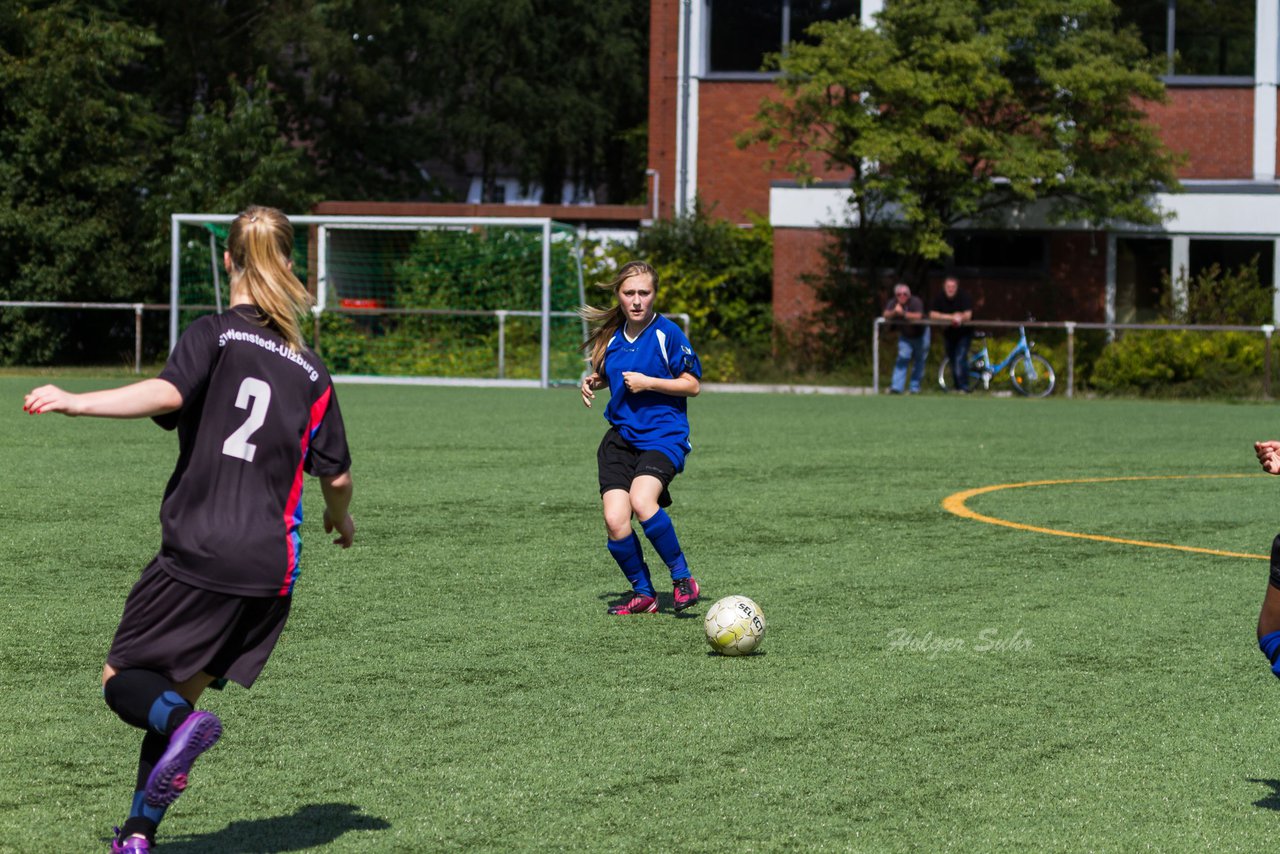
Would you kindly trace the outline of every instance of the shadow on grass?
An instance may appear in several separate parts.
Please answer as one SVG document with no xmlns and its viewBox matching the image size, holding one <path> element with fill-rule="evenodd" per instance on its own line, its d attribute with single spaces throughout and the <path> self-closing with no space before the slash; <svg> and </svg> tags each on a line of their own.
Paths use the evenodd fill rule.
<svg viewBox="0 0 1280 854">
<path fill-rule="evenodd" d="M 1270 787 L 1272 791 L 1268 794 L 1253 803 L 1257 807 L 1274 811 L 1280 811 L 1280 780 L 1274 779 L 1270 779 L 1248 778 L 1246 782 L 1264 784 Z"/>
<path fill-rule="evenodd" d="M 166 854 L 206 854 L 213 851 L 222 854 L 261 854 L 304 850 L 331 843 L 349 831 L 387 830 L 391 825 L 382 819 L 361 814 L 359 807 L 351 804 L 331 803 L 306 806 L 287 816 L 232 822 L 221 830 L 210 834 L 169 836 L 161 830 L 160 846 Z"/>
</svg>

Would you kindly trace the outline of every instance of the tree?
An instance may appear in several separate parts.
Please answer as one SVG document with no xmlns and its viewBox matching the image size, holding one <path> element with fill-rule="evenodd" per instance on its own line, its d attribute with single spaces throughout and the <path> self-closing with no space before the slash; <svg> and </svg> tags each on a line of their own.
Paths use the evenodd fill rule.
<svg viewBox="0 0 1280 854">
<path fill-rule="evenodd" d="M 179 209 L 234 211 L 251 200 L 297 210 L 318 198 L 362 200 L 445 198 L 449 164 L 467 170 L 479 159 L 490 176 L 509 171 L 546 187 L 554 200 L 566 178 L 594 189 L 603 200 L 626 200 L 643 191 L 644 48 L 648 7 L 645 0 L 434 0 L 430 4 L 387 0 L 19 0 L 0 3 L 0 298 L 39 300 L 158 299 L 166 290 L 168 215 Z M 79 318 L 9 314 L 0 337 L 0 359 L 40 362 L 86 350 L 69 332 Z"/>
<path fill-rule="evenodd" d="M 39 8 L 4 3 L 0 16 L 0 297 L 7 299 L 92 301 L 136 298 L 149 285 L 138 248 L 143 238 L 142 179 L 151 164 L 150 150 L 162 130 L 146 98 L 121 90 L 120 80 L 157 41 L 147 30 L 114 20 L 68 0 Z M 70 316 L 46 314 L 11 325 L 0 339 L 0 361 L 45 362 L 67 342 L 80 345 L 71 335 Z"/>
<path fill-rule="evenodd" d="M 441 156 L 442 142 L 433 129 L 424 106 L 437 94 L 439 73 L 429 28 L 432 4 L 401 3 L 394 0 L 193 0 L 177 3 L 166 0 L 99 0 L 100 5 L 112 5 L 134 22 L 153 27 L 161 39 L 160 49 L 149 54 L 143 72 L 128 82 L 152 96 L 172 135 L 182 134 L 193 114 L 218 102 L 234 104 L 237 88 L 250 87 L 264 66 L 272 89 L 281 95 L 274 107 L 280 133 L 305 149 L 311 168 L 310 188 L 320 197 L 354 199 L 439 197 L 441 188 L 423 174 L 423 162 Z"/>
<path fill-rule="evenodd" d="M 547 202 L 559 203 L 565 180 L 603 192 L 604 201 L 624 201 L 643 189 L 643 164 L 628 133 L 643 125 L 646 110 L 644 68 L 647 3 L 639 0 L 449 0 L 439 16 L 431 38 L 443 59 L 441 96 L 432 109 L 456 166 L 461 170 L 469 159 L 478 167 L 487 192 L 501 172 L 511 169 L 524 184 L 540 184 Z"/>
<path fill-rule="evenodd" d="M 169 264 L 169 216 L 176 212 L 237 212 L 252 204 L 273 206 L 288 211 L 306 211 L 318 196 L 310 189 L 311 173 L 303 150 L 287 141 L 281 131 L 277 115 L 282 97 L 269 86 L 266 68 L 261 68 L 248 88 L 229 80 L 230 106 L 219 100 L 208 107 L 198 103 L 183 132 L 170 145 L 171 164 L 166 174 L 159 178 L 146 203 L 154 229 L 158 263 Z"/>
<path fill-rule="evenodd" d="M 647 154 L 643 146 L 637 151 L 626 136 L 644 125 L 647 114 L 645 75 L 649 3 L 645 0 L 573 0 L 553 0 L 539 13 L 536 33 L 539 55 L 536 66 L 539 92 L 535 113 L 526 116 L 527 126 L 535 131 L 526 152 L 548 201 L 560 202 L 564 180 L 601 192 L 600 202 L 625 202 L 644 190 L 643 177 Z"/>
<path fill-rule="evenodd" d="M 610 200 L 626 200 L 643 191 L 645 146 L 634 139 L 645 119 L 645 49 L 648 19 L 647 0 L 434 0 L 430 3 L 372 0 L 98 0 L 136 23 L 152 25 L 164 43 L 136 82 L 150 93 L 174 133 L 180 133 L 197 104 L 234 101 L 228 80 L 249 81 L 265 65 L 272 86 L 284 95 L 277 109 L 282 129 L 305 147 L 314 167 L 314 189 L 327 198 L 383 199 L 445 198 L 450 168 L 464 176 L 477 169 L 490 186 L 500 173 L 542 184 L 550 201 L 557 201 L 565 178 L 592 188 Z"/>
<path fill-rule="evenodd" d="M 765 142 L 775 151 L 785 146 L 785 163 L 800 179 L 811 179 L 814 160 L 850 171 L 852 217 L 858 228 L 851 240 L 855 267 L 878 246 L 887 246 L 897 258 L 900 275 L 918 280 L 929 263 L 949 256 L 948 230 L 963 222 L 980 222 L 1017 212 L 1034 202 L 1046 203 L 1053 221 L 1157 223 L 1163 216 L 1151 203 L 1157 189 L 1176 189 L 1175 158 L 1164 149 L 1141 107 L 1164 97 L 1157 69 L 1133 29 L 1117 29 L 1111 0 L 887 0 L 875 28 L 863 28 L 853 19 L 815 24 L 809 32 L 817 44 L 794 44 L 773 62 L 781 69 L 781 98 L 764 102 L 756 116 L 759 126 L 739 143 Z"/>
<path fill-rule="evenodd" d="M 664 311 L 689 314 L 693 322 L 692 334 L 698 342 L 735 345 L 746 348 L 767 349 L 772 328 L 772 231 L 767 221 L 759 220 L 747 229 L 723 219 L 714 218 L 700 199 L 686 215 L 655 221 L 651 227 L 641 232 L 634 253 L 652 262 L 659 274 L 660 298 Z"/>
</svg>

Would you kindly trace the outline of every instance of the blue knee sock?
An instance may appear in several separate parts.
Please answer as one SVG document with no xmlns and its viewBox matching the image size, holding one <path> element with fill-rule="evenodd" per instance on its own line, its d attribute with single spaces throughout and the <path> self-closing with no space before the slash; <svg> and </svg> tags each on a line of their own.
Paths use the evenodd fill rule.
<svg viewBox="0 0 1280 854">
<path fill-rule="evenodd" d="M 145 803 L 145 791 L 135 791 L 129 818 L 134 819 L 143 819 L 153 826 L 149 834 L 146 829 L 134 830 L 130 829 L 128 833 L 141 832 L 150 837 L 154 834 L 154 827 L 159 825 L 167 810 L 167 806 L 153 806 Z"/>
<path fill-rule="evenodd" d="M 648 568 L 644 560 L 640 541 L 634 532 L 624 540 L 608 540 L 607 548 L 636 592 L 650 596 L 655 595 Z"/>
<path fill-rule="evenodd" d="M 110 708 L 129 724 L 146 730 L 140 751 L 136 785 L 129 816 L 121 830 L 122 838 L 139 832 L 151 839 L 167 809 L 146 804 L 144 794 L 147 779 L 167 747 L 170 735 L 193 711 L 192 706 L 180 695 L 174 691 L 168 679 L 155 672 L 138 669 L 125 669 L 113 676 L 104 686 L 103 696 Z"/>
<path fill-rule="evenodd" d="M 155 806 L 145 803 L 145 786 L 149 776 L 168 745 L 168 737 L 156 732 L 148 731 L 143 740 L 140 753 L 136 786 L 128 818 L 121 829 L 121 838 L 134 834 L 141 834 L 150 839 L 154 839 L 155 833 L 167 810 L 167 806 Z"/>
<path fill-rule="evenodd" d="M 103 693 L 106 704 L 130 725 L 164 735 L 171 733 L 192 711 L 191 705 L 172 689 L 172 685 L 167 678 L 155 672 L 141 669 L 126 669 L 118 672 L 105 684 Z"/>
<path fill-rule="evenodd" d="M 152 703 L 148 716 L 148 723 L 151 730 L 166 735 L 170 734 L 190 715 L 192 708 L 188 702 L 174 691 L 166 691 Z"/>
<path fill-rule="evenodd" d="M 673 581 L 691 577 L 691 573 L 688 567 L 669 515 L 663 509 L 659 509 L 652 517 L 640 523 L 647 537 L 669 569 Z"/>
<path fill-rule="evenodd" d="M 1259 646 L 1261 650 L 1271 663 L 1271 671 L 1280 679 L 1280 631 L 1275 631 L 1259 638 Z"/>
</svg>

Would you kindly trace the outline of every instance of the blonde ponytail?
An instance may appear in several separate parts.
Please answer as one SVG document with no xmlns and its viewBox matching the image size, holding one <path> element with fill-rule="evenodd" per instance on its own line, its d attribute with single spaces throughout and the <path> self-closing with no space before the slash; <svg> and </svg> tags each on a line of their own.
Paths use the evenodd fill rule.
<svg viewBox="0 0 1280 854">
<path fill-rule="evenodd" d="M 658 276 L 656 270 L 648 263 L 641 261 L 632 261 L 623 265 L 614 279 L 610 282 L 597 285 L 599 289 L 611 292 L 614 297 L 614 305 L 606 309 L 583 305 L 577 312 L 591 328 L 579 351 L 588 353 L 592 371 L 596 373 L 602 372 L 605 352 L 612 337 L 625 324 L 626 316 L 624 308 L 617 299 L 617 293 L 626 280 L 637 275 L 647 275 L 655 292 L 658 287 Z"/>
<path fill-rule="evenodd" d="M 245 292 L 253 303 L 266 313 L 269 322 L 282 336 L 291 349 L 297 351 L 303 347 L 300 320 L 310 309 L 314 301 L 306 288 L 294 274 L 290 265 L 294 239 L 292 226 L 283 213 L 274 208 L 251 206 L 238 215 L 231 225 L 227 243 L 233 266 L 233 276 L 240 277 Z"/>
</svg>

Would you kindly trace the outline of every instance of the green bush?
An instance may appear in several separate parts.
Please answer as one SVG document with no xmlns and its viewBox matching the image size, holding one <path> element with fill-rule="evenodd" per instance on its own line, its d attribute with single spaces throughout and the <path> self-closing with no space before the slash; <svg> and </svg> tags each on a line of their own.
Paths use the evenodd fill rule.
<svg viewBox="0 0 1280 854">
<path fill-rule="evenodd" d="M 700 203 L 687 216 L 659 221 L 639 235 L 635 256 L 648 261 L 659 271 L 661 311 L 689 314 L 695 343 L 724 342 L 733 345 L 751 345 L 769 341 L 772 325 L 772 231 L 767 221 L 756 219 L 750 227 L 741 227 L 725 220 L 712 218 Z"/>
<path fill-rule="evenodd" d="M 529 229 L 486 228 L 473 230 L 430 229 L 419 232 L 407 257 L 394 268 L 394 306 L 404 308 L 463 310 L 511 310 L 538 311 L 541 306 L 542 233 Z M 553 310 L 573 310 L 578 305 L 578 265 L 575 240 L 555 240 L 551 252 L 551 302 Z M 451 335 L 474 338 L 484 338 L 494 326 L 492 318 L 480 317 L 449 324 L 433 323 L 430 318 L 416 317 L 412 323 L 422 334 Z"/>
<path fill-rule="evenodd" d="M 610 282 L 621 265 L 632 259 L 644 260 L 656 267 L 659 279 L 657 310 L 667 315 L 686 314 L 690 317 L 689 335 L 703 365 L 703 379 L 714 383 L 753 379 L 754 367 L 767 362 L 771 341 L 772 317 L 772 230 L 766 221 L 756 221 L 748 228 L 712 217 L 700 203 L 687 216 L 658 221 L 641 233 L 635 247 L 613 244 L 600 246 L 587 253 L 586 282 L 600 284 Z M 586 301 L 603 307 L 611 296 L 591 288 Z"/>
<path fill-rule="evenodd" d="M 1172 291 L 1166 275 L 1162 311 L 1176 323 L 1216 325 L 1258 325 L 1270 322 L 1273 315 L 1273 292 L 1271 286 L 1262 284 L 1258 268 L 1259 258 L 1255 255 L 1249 263 L 1233 269 L 1223 270 L 1216 262 L 1191 280 L 1181 279 L 1187 297 L 1185 307 L 1172 305 Z"/>
<path fill-rule="evenodd" d="M 393 290 L 387 307 L 444 310 L 508 310 L 539 311 L 541 304 L 542 241 L 539 230 L 494 228 L 469 230 L 424 230 L 414 236 L 409 253 L 392 267 Z M 498 376 L 499 324 L 493 315 L 345 315 L 328 311 L 322 316 L 319 348 L 331 370 L 338 373 L 494 378 Z M 536 379 L 541 374 L 541 318 L 508 316 L 505 325 L 505 378 Z M 570 312 L 579 304 L 577 242 L 568 234 L 553 241 L 551 255 L 552 309 Z M 581 361 L 575 350 L 582 337 L 577 320 L 552 319 L 551 378 L 574 379 L 581 373 Z"/>
<path fill-rule="evenodd" d="M 1156 330 L 1128 332 L 1101 350 L 1089 373 L 1089 386 L 1102 393 L 1178 397 L 1257 395 L 1262 391 L 1262 378 L 1265 368 L 1266 342 L 1260 333 Z M 1261 284 L 1256 256 L 1249 264 L 1225 271 L 1216 263 L 1182 284 L 1187 297 L 1185 305 L 1176 305 L 1171 297 L 1173 291 L 1166 278 L 1162 314 L 1175 323 L 1217 325 L 1259 325 L 1268 321 L 1272 311 L 1272 291 Z"/>
<path fill-rule="evenodd" d="M 330 312 L 322 315 L 319 350 L 331 372 L 388 376 L 425 376 L 498 378 L 498 332 L 492 319 L 486 318 L 488 330 L 471 329 L 464 334 L 457 330 L 460 323 L 475 325 L 470 319 L 420 317 L 350 316 Z M 540 317 L 508 318 L 506 325 L 504 375 L 508 379 L 538 379 L 541 372 Z M 581 372 L 581 360 L 575 348 L 580 335 L 575 323 L 552 323 L 551 379 L 576 379 Z"/>
<path fill-rule="evenodd" d="M 1264 367 L 1265 341 L 1261 335 L 1240 332 L 1161 331 L 1131 331 L 1103 351 L 1094 365 L 1090 383 L 1095 390 L 1111 394 L 1156 394 L 1174 396 L 1197 396 L 1256 393 Z"/>
</svg>

